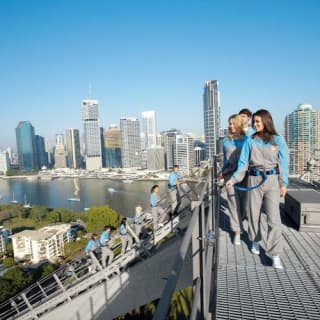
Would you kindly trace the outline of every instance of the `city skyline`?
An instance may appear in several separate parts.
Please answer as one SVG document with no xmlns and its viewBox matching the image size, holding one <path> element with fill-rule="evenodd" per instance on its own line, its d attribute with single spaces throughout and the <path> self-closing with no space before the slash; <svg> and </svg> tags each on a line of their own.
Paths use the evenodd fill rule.
<svg viewBox="0 0 320 320">
<path fill-rule="evenodd" d="M 184 131 L 203 135 L 202 114 L 202 84 L 211 79 L 219 80 L 221 96 L 221 126 L 226 127 L 227 116 L 245 107 L 255 110 L 264 106 L 271 111 L 279 131 L 283 133 L 284 115 L 301 103 L 308 103 L 319 109 L 320 64 L 318 59 L 320 48 L 318 37 L 320 23 L 317 18 L 320 12 L 319 1 L 269 1 L 264 3 L 255 1 L 222 3 L 215 1 L 203 1 L 202 5 L 195 1 L 185 2 L 181 1 L 154 3 L 146 1 L 116 3 L 96 1 L 59 1 L 51 2 L 29 1 L 25 3 L 14 1 L 1 1 L 0 7 L 2 48 L 0 55 L 1 67 L 0 83 L 2 95 L 2 133 L 0 139 L 0 147 L 15 146 L 14 129 L 19 121 L 30 121 L 40 135 L 52 140 L 57 132 L 64 132 L 66 128 L 81 128 L 81 117 L 79 113 L 79 103 L 92 86 L 92 97 L 99 100 L 101 125 L 106 128 L 112 123 L 118 123 L 121 117 L 138 116 L 143 110 L 155 110 L 157 114 L 158 130 L 161 131 L 176 127 Z"/>
</svg>

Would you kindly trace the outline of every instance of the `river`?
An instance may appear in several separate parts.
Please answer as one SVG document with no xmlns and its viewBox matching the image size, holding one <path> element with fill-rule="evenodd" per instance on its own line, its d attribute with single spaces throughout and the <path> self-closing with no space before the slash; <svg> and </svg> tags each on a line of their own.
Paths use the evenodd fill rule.
<svg viewBox="0 0 320 320">
<path fill-rule="evenodd" d="M 65 178 L 60 178 L 48 181 L 26 178 L 12 178 L 10 179 L 0 179 L 0 204 L 10 204 L 13 199 L 23 204 L 28 203 L 32 205 L 40 205 L 55 208 L 65 208 L 83 212 L 85 208 L 96 206 L 108 205 L 115 210 L 125 216 L 133 216 L 135 206 L 140 205 L 144 208 L 149 208 L 149 194 L 151 187 L 155 184 L 159 184 L 160 188 L 160 196 L 165 197 L 167 189 L 167 181 L 134 181 L 130 183 L 125 183 L 120 180 Z"/>
</svg>

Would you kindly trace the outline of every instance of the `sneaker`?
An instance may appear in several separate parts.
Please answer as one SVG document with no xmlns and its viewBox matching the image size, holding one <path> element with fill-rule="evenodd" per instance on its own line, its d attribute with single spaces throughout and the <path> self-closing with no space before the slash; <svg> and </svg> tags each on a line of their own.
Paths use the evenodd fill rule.
<svg viewBox="0 0 320 320">
<path fill-rule="evenodd" d="M 258 242 L 254 242 L 253 240 L 252 245 L 251 252 L 254 254 L 259 255 L 260 253 L 260 247 Z"/>
<path fill-rule="evenodd" d="M 283 264 L 282 266 L 281 260 L 279 256 L 272 256 L 273 266 L 276 269 L 283 269 Z"/>
<path fill-rule="evenodd" d="M 236 233 L 234 237 L 234 245 L 240 245 L 241 244 L 240 235 L 239 233 Z"/>
</svg>

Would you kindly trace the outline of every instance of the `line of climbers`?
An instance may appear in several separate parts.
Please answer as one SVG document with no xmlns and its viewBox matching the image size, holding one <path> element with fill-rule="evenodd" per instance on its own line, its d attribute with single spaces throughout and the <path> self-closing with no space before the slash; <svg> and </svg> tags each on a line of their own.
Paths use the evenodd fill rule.
<svg viewBox="0 0 320 320">
<path fill-rule="evenodd" d="M 182 173 L 179 170 L 179 165 L 174 165 L 173 170 L 170 174 L 168 180 L 168 188 L 171 204 L 171 209 L 169 212 L 161 206 L 161 200 L 159 194 L 159 185 L 154 185 L 151 189 L 149 200 L 150 202 L 152 216 L 153 232 L 161 228 L 171 219 L 176 215 L 179 206 L 181 202 L 181 197 L 179 191 L 179 185 L 184 182 Z M 89 273 L 95 273 L 98 267 L 97 260 L 93 256 L 97 257 L 98 251 L 101 251 L 101 259 L 102 267 L 105 268 L 112 263 L 114 257 L 114 253 L 111 247 L 111 227 L 106 225 L 99 239 L 97 234 L 93 233 L 85 248 L 86 255 L 91 258 L 92 263 L 89 267 Z M 123 218 L 118 230 L 121 242 L 121 251 L 120 256 L 124 254 L 125 252 L 130 251 L 133 244 L 133 240 L 128 231 L 128 223 L 127 218 Z M 143 209 L 140 205 L 135 208 L 135 214 L 133 222 L 134 226 L 134 232 L 139 239 L 141 237 L 143 225 Z"/>
</svg>

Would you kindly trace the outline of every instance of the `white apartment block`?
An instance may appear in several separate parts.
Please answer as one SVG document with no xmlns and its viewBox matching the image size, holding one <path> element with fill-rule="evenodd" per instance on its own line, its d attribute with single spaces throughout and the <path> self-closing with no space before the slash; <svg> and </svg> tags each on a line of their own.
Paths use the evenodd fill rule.
<svg viewBox="0 0 320 320">
<path fill-rule="evenodd" d="M 57 257 L 64 255 L 64 247 L 65 243 L 71 242 L 71 224 L 59 224 L 57 225 L 47 226 L 37 230 L 25 230 L 21 232 L 15 234 L 11 236 L 13 246 L 14 256 L 15 260 L 22 260 L 26 259 L 30 260 L 34 263 L 38 263 L 39 261 L 47 259 L 50 261 Z"/>
</svg>

